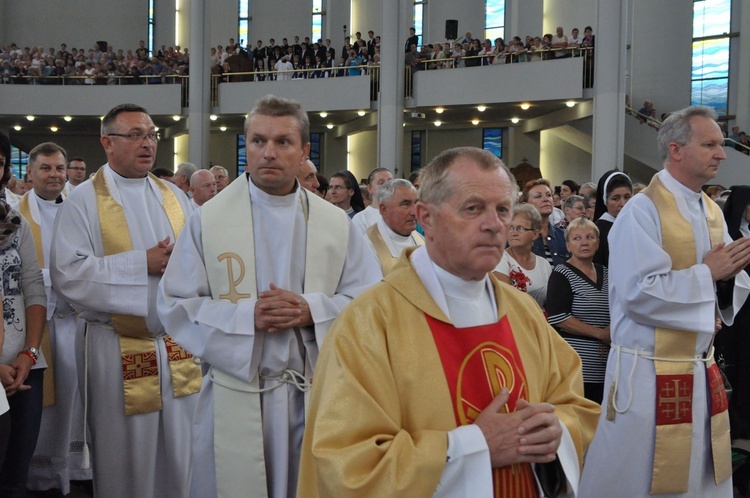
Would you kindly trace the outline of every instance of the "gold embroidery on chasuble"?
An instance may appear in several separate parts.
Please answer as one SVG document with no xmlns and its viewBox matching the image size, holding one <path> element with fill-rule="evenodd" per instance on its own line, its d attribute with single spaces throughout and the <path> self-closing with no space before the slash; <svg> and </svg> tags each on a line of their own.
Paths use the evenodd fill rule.
<svg viewBox="0 0 750 498">
<path fill-rule="evenodd" d="M 496 323 L 475 327 L 457 328 L 425 314 L 428 325 L 432 332 L 443 367 L 454 404 L 454 412 L 458 425 L 470 425 L 481 412 L 503 388 L 507 388 L 510 396 L 503 410 L 507 413 L 514 412 L 519 399 L 529 400 L 528 383 L 507 315 Z M 517 498 L 537 497 L 537 487 L 531 464 L 517 464 L 493 470 L 494 497 L 512 497 Z"/>
<path fill-rule="evenodd" d="M 694 361 L 697 338 L 696 332 L 656 327 L 654 354 L 655 358 L 680 359 L 688 361 L 670 361 L 654 360 L 656 376 L 656 432 L 654 444 L 654 466 L 652 471 L 651 494 L 683 493 L 688 491 L 693 426 L 692 421 L 694 374 Z M 697 263 L 693 226 L 680 212 L 674 196 L 662 183 L 658 175 L 654 175 L 650 185 L 642 192 L 652 200 L 659 214 L 663 249 L 671 258 L 673 271 L 678 271 L 691 267 Z M 712 357 L 707 364 L 706 374 L 710 391 L 706 395 L 710 404 L 711 420 L 711 433 L 714 475 L 717 484 L 730 477 L 732 472 L 727 405 L 723 400 L 713 373 L 715 365 Z M 702 201 L 706 214 L 706 221 L 712 248 L 723 241 L 723 217 L 718 207 L 706 194 L 702 194 Z"/>
<path fill-rule="evenodd" d="M 159 378 L 158 358 L 155 342 L 147 327 L 145 318 L 136 316 L 113 314 L 111 318 L 114 331 L 119 335 L 123 373 L 123 385 L 125 400 L 125 415 L 131 415 L 161 410 L 162 402 Z M 111 195 L 106 181 L 103 165 L 92 180 L 96 196 L 102 241 L 105 256 L 129 251 L 133 249 L 126 218 L 122 207 Z M 165 344 L 173 353 L 169 358 L 169 365 L 173 386 L 173 396 L 178 397 L 197 393 L 201 386 L 200 369 L 188 352 L 175 354 L 175 348 L 182 349 L 167 336 Z M 166 184 L 150 174 L 151 179 L 158 188 L 162 198 L 162 208 L 169 221 L 175 240 L 185 224 L 185 217 L 178 200 Z"/>
</svg>

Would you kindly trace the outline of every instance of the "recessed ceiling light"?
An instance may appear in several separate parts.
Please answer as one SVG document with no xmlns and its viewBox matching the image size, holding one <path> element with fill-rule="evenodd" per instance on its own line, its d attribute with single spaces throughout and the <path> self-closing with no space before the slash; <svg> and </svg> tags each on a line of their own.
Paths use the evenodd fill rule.
<svg viewBox="0 0 750 498">
<path fill-rule="evenodd" d="M 19 125 L 15 125 L 17 126 L 14 126 L 14 130 L 17 131 L 19 131 L 23 128 Z"/>
<path fill-rule="evenodd" d="M 173 115 L 172 118 L 175 121 L 180 121 L 181 117 L 182 116 L 177 115 Z"/>
<path fill-rule="evenodd" d="M 474 119 L 471 121 L 472 125 L 478 125 L 480 121 L 478 119 Z"/>
<path fill-rule="evenodd" d="M 441 126 L 442 122 L 440 120 L 436 120 L 434 123 L 435 126 L 437 127 Z"/>
<path fill-rule="evenodd" d="M 511 120 L 511 121 L 513 124 L 517 124 L 520 121 L 519 118 L 515 117 L 514 116 Z"/>
<path fill-rule="evenodd" d="M 326 112 L 320 112 L 319 114 L 321 118 L 326 118 L 328 115 L 328 113 Z"/>
<path fill-rule="evenodd" d="M 486 110 L 486 106 L 478 106 L 477 109 L 480 112 L 484 112 Z"/>
<path fill-rule="evenodd" d="M 54 132 L 53 133 L 58 131 L 58 128 L 56 126 L 52 126 L 51 128 L 50 126 L 50 131 Z"/>
<path fill-rule="evenodd" d="M 218 116 L 214 114 L 210 115 L 210 120 L 212 121 L 216 121 L 218 118 Z"/>
<path fill-rule="evenodd" d="M 567 101 L 566 104 L 567 107 L 571 108 L 575 106 L 576 104 L 576 102 L 574 101 Z"/>
<path fill-rule="evenodd" d="M 366 113 L 367 112 L 361 110 L 356 113 L 360 116 L 360 117 L 365 115 Z"/>
<path fill-rule="evenodd" d="M 26 116 L 26 118 L 28 121 L 33 121 L 35 120 L 35 116 L 31 115 Z"/>
<path fill-rule="evenodd" d="M 444 108 L 440 107 L 439 107 L 435 109 L 435 112 L 439 114 L 442 114 L 444 112 Z"/>
<path fill-rule="evenodd" d="M 224 132 L 228 129 L 227 128 L 226 126 L 220 126 L 220 131 Z"/>
<path fill-rule="evenodd" d="M 67 123 L 68 122 L 72 121 L 73 118 L 70 116 L 64 116 L 63 120 L 64 119 Z"/>
<path fill-rule="evenodd" d="M 155 127 L 155 131 L 157 132 L 161 129 L 159 127 Z"/>
<path fill-rule="evenodd" d="M 530 104 L 528 103 L 522 103 L 520 106 L 522 110 L 528 110 L 530 108 Z"/>
<path fill-rule="evenodd" d="M 334 125 L 329 123 L 329 124 L 326 125 L 327 129 L 333 129 L 334 127 Z"/>
</svg>

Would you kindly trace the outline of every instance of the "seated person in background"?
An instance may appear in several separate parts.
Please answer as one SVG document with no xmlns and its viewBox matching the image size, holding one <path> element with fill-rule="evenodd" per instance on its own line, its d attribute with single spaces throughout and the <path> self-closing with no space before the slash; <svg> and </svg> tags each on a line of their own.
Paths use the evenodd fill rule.
<svg viewBox="0 0 750 498">
<path fill-rule="evenodd" d="M 585 397 L 597 403 L 601 403 L 603 398 L 603 388 L 610 342 L 610 324 L 608 292 L 608 275 L 607 268 L 592 262 L 599 245 L 599 230 L 592 221 L 579 217 L 571 222 L 565 232 L 567 246 L 572 255 L 566 263 L 556 266 L 549 279 L 547 288 L 548 296 L 546 308 L 548 320 L 579 355 L 582 362 Z"/>
<path fill-rule="evenodd" d="M 508 246 L 505 250 L 500 261 L 493 271 L 495 276 L 501 281 L 509 284 L 533 297 L 542 309 L 544 309 L 547 297 L 547 283 L 553 268 L 548 261 L 542 257 L 535 255 L 531 250 L 533 242 L 538 236 L 542 223 L 542 219 L 536 208 L 529 204 L 522 204 L 514 207 L 511 222 L 508 228 Z"/>
<path fill-rule="evenodd" d="M 653 104 L 650 100 L 645 100 L 642 108 L 638 110 L 639 115 L 637 116 L 641 123 L 645 123 L 648 119 L 648 118 L 656 116 L 656 111 Z"/>
<path fill-rule="evenodd" d="M 487 151 L 467 147 L 443 151 L 423 171 L 417 214 L 427 234 L 424 248 L 408 249 L 390 274 L 344 309 L 325 339 L 317 365 L 303 443 L 298 488 L 300 497 L 491 497 L 496 489 L 504 489 L 503 497 L 542 496 L 533 471 L 558 462 L 564 475 L 558 482 L 564 490 L 566 479 L 574 491 L 581 462 L 591 437 L 600 407 L 582 397 L 580 361 L 574 351 L 549 327 L 533 301 L 488 275 L 501 259 L 515 194 L 514 180 L 501 161 Z"/>
</svg>

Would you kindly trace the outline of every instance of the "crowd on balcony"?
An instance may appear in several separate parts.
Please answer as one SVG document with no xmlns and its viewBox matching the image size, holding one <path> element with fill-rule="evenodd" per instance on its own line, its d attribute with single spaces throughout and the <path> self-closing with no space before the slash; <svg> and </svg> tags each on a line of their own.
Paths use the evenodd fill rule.
<svg viewBox="0 0 750 498">
<path fill-rule="evenodd" d="M 61 44 L 59 50 L 37 46 L 21 48 L 14 43 L 0 47 L 0 83 L 27 84 L 74 84 L 83 85 L 106 84 L 154 84 L 178 82 L 180 77 L 189 74 L 189 54 L 187 48 L 162 46 L 156 53 L 150 54 L 145 43 L 142 39 L 136 49 L 115 49 L 110 45 L 96 43 L 91 49 L 75 48 L 68 49 L 65 43 Z"/>
</svg>

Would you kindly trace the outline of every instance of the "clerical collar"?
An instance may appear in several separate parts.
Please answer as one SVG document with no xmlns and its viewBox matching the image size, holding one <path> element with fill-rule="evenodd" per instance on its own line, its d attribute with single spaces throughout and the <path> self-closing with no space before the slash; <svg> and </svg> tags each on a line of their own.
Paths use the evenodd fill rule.
<svg viewBox="0 0 750 498">
<path fill-rule="evenodd" d="M 405 244 L 411 241 L 411 233 L 407 236 L 403 236 L 397 233 L 390 228 L 381 217 L 381 220 L 378 220 L 378 225 L 386 230 L 386 235 L 397 244 Z"/>
<path fill-rule="evenodd" d="M 686 186 L 680 182 L 665 168 L 659 173 L 662 183 L 671 191 L 677 190 L 689 200 L 697 200 L 703 197 L 701 191 L 696 192 Z"/>
<path fill-rule="evenodd" d="M 488 276 L 487 275 L 480 281 L 466 280 L 447 271 L 433 262 L 433 267 L 447 297 L 468 301 L 474 301 L 483 298 L 485 291 L 486 293 Z"/>
<path fill-rule="evenodd" d="M 63 202 L 63 198 L 61 194 L 57 196 L 57 198 L 50 200 L 44 199 L 43 197 L 39 196 L 37 192 L 34 189 L 33 191 L 39 201 L 47 203 L 50 203 L 59 204 Z"/>
<path fill-rule="evenodd" d="M 295 178 L 295 187 L 289 194 L 283 195 L 272 195 L 265 192 L 255 185 L 250 175 L 248 178 L 249 190 L 251 199 L 255 202 L 259 202 L 270 206 L 277 207 L 288 206 L 294 204 L 298 194 L 298 184 Z"/>
</svg>

